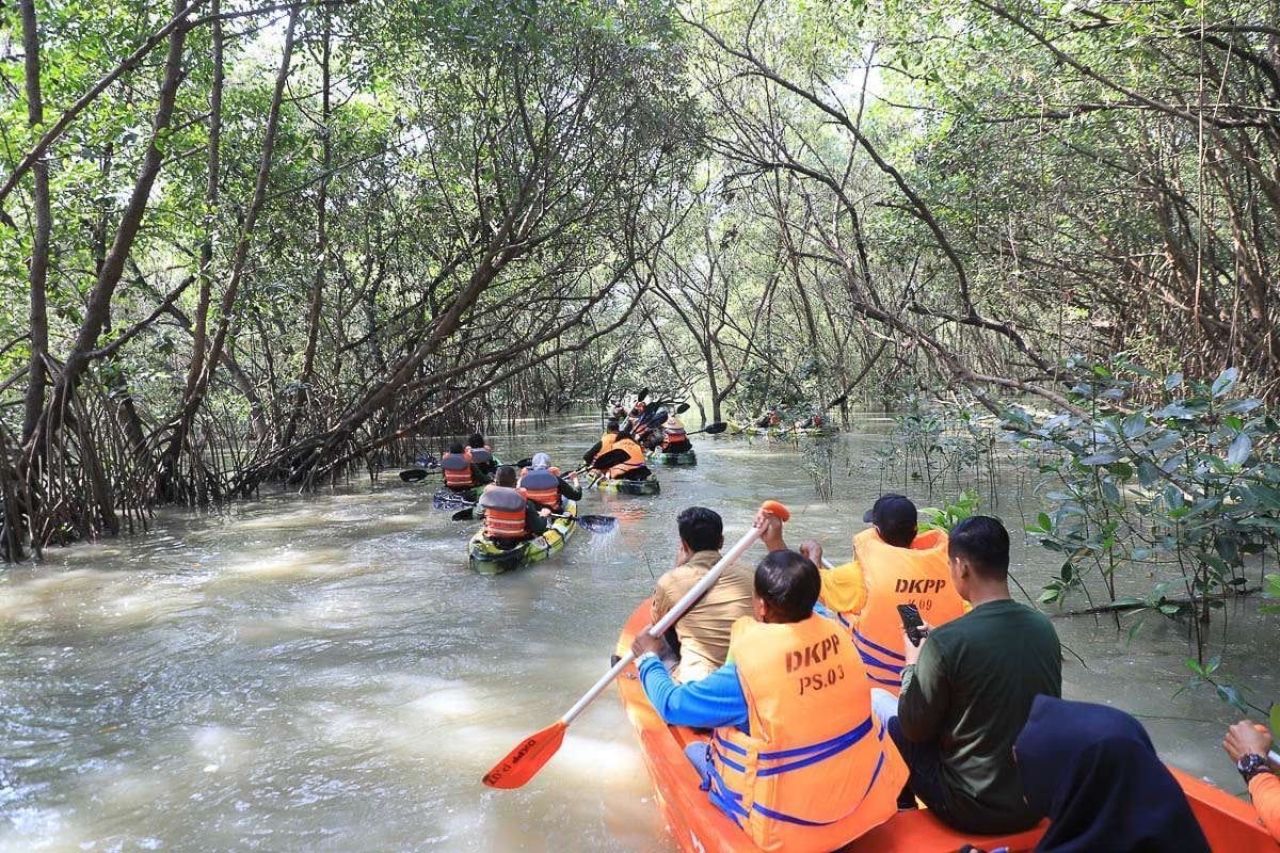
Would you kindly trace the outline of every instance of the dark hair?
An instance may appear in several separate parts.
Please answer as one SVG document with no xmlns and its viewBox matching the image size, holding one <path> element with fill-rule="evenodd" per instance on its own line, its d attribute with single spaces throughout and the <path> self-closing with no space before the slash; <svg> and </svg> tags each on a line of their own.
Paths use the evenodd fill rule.
<svg viewBox="0 0 1280 853">
<path fill-rule="evenodd" d="M 956 525 L 949 536 L 949 557 L 966 559 L 978 575 L 989 580 L 1006 580 L 1008 576 L 1010 541 L 1007 530 L 998 519 L 987 516 L 972 516 Z"/>
<path fill-rule="evenodd" d="M 460 442 L 453 442 L 449 447 L 448 452 L 452 454 L 460 454 L 464 453 L 464 445 Z"/>
<path fill-rule="evenodd" d="M 473 448 L 483 448 L 485 445 L 485 440 L 482 434 L 477 432 L 472 434 L 469 439 L 469 445 Z"/>
<path fill-rule="evenodd" d="M 723 545 L 723 522 L 721 516 L 713 510 L 703 507 L 696 506 L 687 508 L 680 513 L 677 519 L 678 529 L 680 538 L 689 549 L 694 552 L 714 550 L 719 550 Z"/>
<path fill-rule="evenodd" d="M 901 548 L 909 548 L 917 537 L 918 530 L 915 524 L 894 527 L 888 526 L 878 528 L 882 540 L 889 545 Z"/>
<path fill-rule="evenodd" d="M 818 600 L 821 587 L 821 579 L 817 567 L 808 558 L 797 552 L 789 550 L 777 550 L 769 553 L 757 566 L 754 578 L 754 593 L 767 604 L 772 614 L 783 622 L 799 622 L 811 615 Z"/>
<path fill-rule="evenodd" d="M 606 431 L 619 431 L 619 420 L 610 418 L 606 424 Z"/>
<path fill-rule="evenodd" d="M 494 483 L 500 486 L 512 488 L 516 486 L 517 480 L 517 473 L 514 467 L 508 465 L 504 465 L 497 468 L 494 477 Z"/>
</svg>

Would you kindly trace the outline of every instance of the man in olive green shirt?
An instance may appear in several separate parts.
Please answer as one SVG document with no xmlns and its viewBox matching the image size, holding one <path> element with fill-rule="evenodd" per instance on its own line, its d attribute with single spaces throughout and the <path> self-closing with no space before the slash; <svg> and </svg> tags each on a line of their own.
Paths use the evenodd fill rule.
<svg viewBox="0 0 1280 853">
<path fill-rule="evenodd" d="M 1026 805 L 1012 750 L 1037 694 L 1061 696 L 1061 648 L 1052 624 L 1041 612 L 1012 601 L 1008 588 L 1009 534 L 995 518 L 975 516 L 958 524 L 949 538 L 949 563 L 956 590 L 973 605 L 972 611 L 929 632 L 918 648 L 904 637 L 905 664 L 896 716 L 892 716 L 892 696 L 884 691 L 874 691 L 876 707 L 910 769 L 910 790 L 947 824 L 965 832 L 988 834 L 1015 832 L 1031 827 L 1043 817 Z"/>
<path fill-rule="evenodd" d="M 704 678 L 725 664 L 732 626 L 740 617 L 752 615 L 752 599 L 754 592 L 754 569 L 735 562 L 725 570 L 715 584 L 687 611 L 667 633 L 667 641 L 679 662 L 672 674 L 678 681 L 689 682 Z M 677 520 L 680 542 L 677 555 L 677 566 L 662 575 L 655 586 L 651 606 L 651 620 L 656 624 L 720 560 L 723 543 L 723 521 L 715 511 L 701 507 L 692 507 L 682 511 Z"/>
</svg>

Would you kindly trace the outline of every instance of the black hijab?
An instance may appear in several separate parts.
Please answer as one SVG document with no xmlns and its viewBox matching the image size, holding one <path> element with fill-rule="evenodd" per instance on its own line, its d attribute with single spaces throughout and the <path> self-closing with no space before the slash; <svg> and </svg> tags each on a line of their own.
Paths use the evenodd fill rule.
<svg viewBox="0 0 1280 853">
<path fill-rule="evenodd" d="M 1049 817 L 1050 826 L 1035 850 L 1069 853 L 1076 851 L 1171 851 L 1209 853 L 1210 848 L 1180 786 L 1159 759 L 1145 730 L 1133 717 L 1115 708 L 1040 695 L 1035 698 L 1030 715 L 1015 745 L 1015 755 L 1027 803 L 1036 811 Z"/>
</svg>

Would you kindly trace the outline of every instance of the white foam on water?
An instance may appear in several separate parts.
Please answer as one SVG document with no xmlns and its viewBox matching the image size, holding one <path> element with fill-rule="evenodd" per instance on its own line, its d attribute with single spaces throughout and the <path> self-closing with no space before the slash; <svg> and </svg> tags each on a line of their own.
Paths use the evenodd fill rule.
<svg viewBox="0 0 1280 853">
<path fill-rule="evenodd" d="M 192 766 L 207 773 L 220 772 L 229 772 L 248 765 L 251 761 L 254 750 L 253 745 L 247 737 L 225 726 L 217 725 L 199 727 L 191 732 L 191 752 L 193 756 Z"/>
</svg>

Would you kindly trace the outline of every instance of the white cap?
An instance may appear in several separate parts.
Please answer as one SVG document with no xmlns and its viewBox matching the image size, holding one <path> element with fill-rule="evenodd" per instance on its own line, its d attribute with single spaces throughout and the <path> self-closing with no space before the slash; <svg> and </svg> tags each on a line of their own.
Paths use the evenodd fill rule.
<svg viewBox="0 0 1280 853">
<path fill-rule="evenodd" d="M 538 452 L 532 458 L 531 463 L 531 467 L 536 468 L 549 468 L 551 462 L 549 454 L 542 452 Z"/>
</svg>

